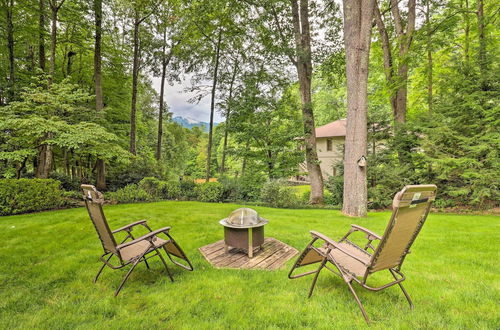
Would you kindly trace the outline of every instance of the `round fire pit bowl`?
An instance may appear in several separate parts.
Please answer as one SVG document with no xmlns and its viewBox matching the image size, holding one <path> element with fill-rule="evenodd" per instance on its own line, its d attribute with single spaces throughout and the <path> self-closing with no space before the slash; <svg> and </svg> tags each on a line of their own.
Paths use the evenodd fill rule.
<svg viewBox="0 0 500 330">
<path fill-rule="evenodd" d="M 246 250 L 249 258 L 253 258 L 253 252 L 254 248 L 258 247 L 260 248 L 264 242 L 264 227 L 268 222 L 268 220 L 261 218 L 255 210 L 248 208 L 240 208 L 235 210 L 226 218 L 219 221 L 220 224 L 224 226 L 224 234 L 225 252 L 227 253 L 230 247 Z"/>
</svg>

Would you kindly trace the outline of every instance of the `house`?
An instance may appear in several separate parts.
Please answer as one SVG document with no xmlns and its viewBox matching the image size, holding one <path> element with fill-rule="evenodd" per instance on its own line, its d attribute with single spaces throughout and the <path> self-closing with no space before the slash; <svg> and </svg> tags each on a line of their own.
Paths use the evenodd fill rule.
<svg viewBox="0 0 500 330">
<path fill-rule="evenodd" d="M 346 130 L 346 119 L 341 119 L 316 128 L 316 149 L 322 173 L 324 179 L 328 178 L 328 176 L 337 175 L 335 165 L 343 161 L 343 148 L 345 140 Z M 305 162 L 299 165 L 301 173 L 307 173 L 307 168 Z M 306 177 L 296 179 L 308 180 Z"/>
</svg>

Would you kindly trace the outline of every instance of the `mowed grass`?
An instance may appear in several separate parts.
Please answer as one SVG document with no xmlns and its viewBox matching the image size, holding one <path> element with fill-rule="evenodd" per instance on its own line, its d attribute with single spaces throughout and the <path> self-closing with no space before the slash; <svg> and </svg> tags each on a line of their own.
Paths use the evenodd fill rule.
<svg viewBox="0 0 500 330">
<path fill-rule="evenodd" d="M 339 278 L 327 271 L 320 275 L 314 296 L 306 298 L 312 277 L 289 280 L 286 275 L 294 260 L 290 261 L 279 271 L 213 269 L 199 252 L 197 248 L 221 239 L 224 234 L 218 221 L 239 205 L 190 202 L 161 202 L 157 203 L 104 206 L 111 227 L 115 228 L 145 218 L 153 228 L 172 226 L 171 232 L 193 262 L 196 271 L 191 272 L 172 266 L 175 283 L 169 281 L 159 260 L 151 259 L 151 271 L 141 264 L 136 269 L 119 296 L 115 298 L 113 294 L 126 270 L 106 269 L 96 285 L 91 282 L 100 265 L 98 258 L 102 252 L 99 240 L 84 208 L 55 211 L 0 218 L 0 328 L 94 329 L 113 328 L 129 329 L 146 328 L 199 329 L 296 328 L 363 328 L 367 326 L 347 288 Z M 477 216 L 442 214 L 431 214 L 403 267 L 407 279 L 404 283 L 415 304 L 415 309 L 411 312 L 403 295 L 397 286 L 378 292 L 371 292 L 355 286 L 373 322 L 371 328 L 391 328 L 498 328 L 499 278 L 498 272 L 499 256 L 499 218 L 494 216 Z M 309 230 L 318 230 L 337 240 L 347 231 L 350 223 L 356 223 L 382 233 L 390 216 L 390 212 L 374 213 L 363 219 L 348 218 L 333 210 L 290 210 L 254 207 L 259 213 L 270 221 L 266 228 L 266 236 L 274 237 L 302 251 L 310 239 Z M 378 285 L 390 277 L 377 276 L 371 284 Z"/>
</svg>

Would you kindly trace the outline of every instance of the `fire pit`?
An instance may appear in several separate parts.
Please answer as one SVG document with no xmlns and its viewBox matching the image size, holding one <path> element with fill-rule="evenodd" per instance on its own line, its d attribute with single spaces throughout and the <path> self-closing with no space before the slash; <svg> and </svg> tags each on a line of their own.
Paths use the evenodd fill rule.
<svg viewBox="0 0 500 330">
<path fill-rule="evenodd" d="M 247 250 L 249 259 L 253 257 L 253 251 L 255 247 L 260 247 L 264 242 L 264 227 L 268 222 L 266 219 L 259 217 L 258 213 L 254 210 L 249 208 L 239 208 L 231 213 L 227 218 L 220 220 L 220 224 L 224 226 L 224 234 L 225 252 L 227 253 L 230 247 Z"/>
</svg>

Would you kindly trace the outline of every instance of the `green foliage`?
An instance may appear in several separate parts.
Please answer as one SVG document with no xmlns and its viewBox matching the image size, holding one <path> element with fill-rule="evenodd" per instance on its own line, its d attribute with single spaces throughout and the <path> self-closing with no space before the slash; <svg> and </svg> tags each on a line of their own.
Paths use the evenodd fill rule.
<svg viewBox="0 0 500 330">
<path fill-rule="evenodd" d="M 219 182 L 206 182 L 197 185 L 196 189 L 198 200 L 204 202 L 218 202 L 222 201 L 224 189 L 223 185 Z"/>
<path fill-rule="evenodd" d="M 160 186 L 161 193 L 161 197 L 165 199 L 178 199 L 182 197 L 183 195 L 183 191 L 182 191 L 180 182 L 176 181 L 168 181 L 166 182 L 162 182 Z"/>
<path fill-rule="evenodd" d="M 223 177 L 218 180 L 224 185 L 224 190 L 223 199 L 229 201 L 257 201 L 260 197 L 262 188 L 266 180 L 265 176 L 264 176 L 258 172 L 254 172 L 252 171 L 244 176 L 236 178 L 227 177 Z"/>
<path fill-rule="evenodd" d="M 281 180 L 271 180 L 265 183 L 261 191 L 261 201 L 267 205 L 273 207 L 288 208 L 292 208 L 296 207 L 300 205 L 300 200 L 293 189 L 287 185 L 285 181 Z"/>
<path fill-rule="evenodd" d="M 342 205 L 343 201 L 343 183 L 344 185 L 343 175 L 336 176 L 332 176 L 328 177 L 324 184 L 325 188 L 330 194 L 325 194 L 325 203 L 333 205 Z"/>
<path fill-rule="evenodd" d="M 130 203 L 143 202 L 147 202 L 155 200 L 155 197 L 151 196 L 148 192 L 136 184 L 130 184 L 126 186 L 113 192 L 109 192 L 105 194 L 105 198 L 113 202 L 122 203 Z"/>
<path fill-rule="evenodd" d="M 197 185 L 193 180 L 188 179 L 184 179 L 179 182 L 180 192 L 181 197 L 188 200 L 192 200 L 196 199 L 197 195 L 197 193 L 196 189 Z"/>
<path fill-rule="evenodd" d="M 66 191 L 79 191 L 80 189 L 80 180 L 77 179 L 67 175 L 63 173 L 55 172 L 50 173 L 50 178 L 59 181 L 61 184 L 61 188 L 65 190 Z"/>
<path fill-rule="evenodd" d="M 138 183 L 138 187 L 141 189 L 145 190 L 150 196 L 155 197 L 160 197 L 162 194 L 162 186 L 165 183 L 154 177 L 145 177 Z"/>
<path fill-rule="evenodd" d="M 62 205 L 62 192 L 60 189 L 60 182 L 50 179 L 0 179 L 0 215 L 6 215 L 47 210 L 56 208 Z"/>
</svg>

